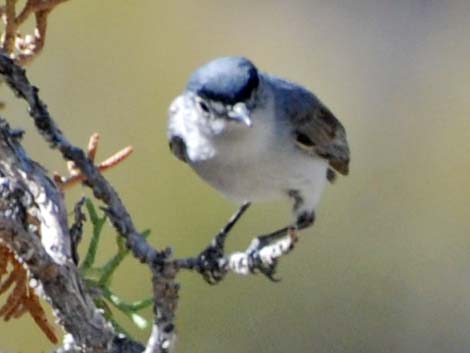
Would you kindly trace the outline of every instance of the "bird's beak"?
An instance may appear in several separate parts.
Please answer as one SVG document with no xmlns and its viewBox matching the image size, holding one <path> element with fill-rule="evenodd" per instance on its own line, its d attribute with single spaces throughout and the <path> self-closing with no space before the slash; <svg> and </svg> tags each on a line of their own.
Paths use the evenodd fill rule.
<svg viewBox="0 0 470 353">
<path fill-rule="evenodd" d="M 237 122 L 242 123 L 248 127 L 252 127 L 252 120 L 251 122 L 250 112 L 244 103 L 238 103 L 234 105 L 232 109 L 228 114 L 229 117 Z"/>
</svg>

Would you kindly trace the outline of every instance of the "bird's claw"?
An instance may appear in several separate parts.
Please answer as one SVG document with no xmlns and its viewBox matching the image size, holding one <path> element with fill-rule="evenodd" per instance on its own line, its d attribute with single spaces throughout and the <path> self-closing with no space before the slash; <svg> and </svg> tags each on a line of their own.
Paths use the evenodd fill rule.
<svg viewBox="0 0 470 353">
<path fill-rule="evenodd" d="M 199 254 L 198 258 L 198 263 L 197 270 L 202 276 L 205 281 L 210 284 L 214 285 L 220 282 L 224 278 L 226 274 L 224 252 L 223 248 L 217 244 L 211 244 L 203 251 Z"/>
<path fill-rule="evenodd" d="M 279 278 L 275 277 L 276 272 L 277 268 L 278 262 L 277 260 L 272 262 L 272 263 L 267 265 L 262 263 L 259 259 L 259 256 L 255 254 L 251 254 L 250 257 L 251 261 L 254 263 L 250 270 L 254 273 L 258 271 L 271 281 L 274 282 L 279 282 L 282 280 Z"/>
<path fill-rule="evenodd" d="M 214 238 L 209 246 L 203 251 L 199 255 L 196 260 L 197 264 L 195 267 L 197 271 L 201 274 L 206 282 L 212 285 L 214 285 L 221 281 L 225 276 L 227 272 L 227 258 L 225 257 L 224 248 L 225 241 L 229 233 L 233 227 L 250 206 L 250 202 L 245 202 L 240 207 Z"/>
<path fill-rule="evenodd" d="M 288 237 L 278 240 L 276 238 L 268 236 L 259 236 L 254 239 L 248 250 L 250 265 L 250 270 L 254 273 L 258 271 L 273 282 L 280 282 L 280 278 L 275 277 L 279 257 L 283 254 L 290 252 L 293 248 L 298 239 L 297 236 L 296 229 L 293 227 L 288 229 Z"/>
<path fill-rule="evenodd" d="M 268 235 L 264 235 L 254 238 L 246 251 L 241 253 L 235 253 L 228 256 L 224 254 L 224 244 L 216 238 L 196 259 L 196 264 L 193 268 L 199 272 L 207 283 L 214 285 L 220 282 L 225 276 L 230 269 L 235 272 L 243 274 L 260 272 L 272 282 L 278 282 L 281 280 L 275 276 L 279 258 L 293 249 L 294 245 L 298 240 L 295 227 L 289 227 L 283 231 L 279 231 Z M 288 233 L 286 237 L 285 232 Z"/>
</svg>

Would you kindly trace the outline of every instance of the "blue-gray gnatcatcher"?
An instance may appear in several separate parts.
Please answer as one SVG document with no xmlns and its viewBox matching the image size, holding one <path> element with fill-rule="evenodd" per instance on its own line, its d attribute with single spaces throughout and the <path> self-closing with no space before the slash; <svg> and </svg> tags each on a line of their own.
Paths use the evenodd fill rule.
<svg viewBox="0 0 470 353">
<path fill-rule="evenodd" d="M 232 200 L 247 206 L 249 202 L 265 201 L 283 197 L 292 199 L 295 219 L 292 225 L 261 237 L 262 240 L 268 241 L 285 234 L 288 229 L 302 229 L 311 225 L 316 217 L 314 212 L 327 181 L 335 178 L 336 171 L 344 175 L 348 174 L 350 155 L 344 127 L 316 96 L 301 86 L 260 71 L 248 59 L 241 57 L 222 57 L 214 60 L 197 69 L 191 76 L 184 92 L 173 101 L 169 109 L 168 135 L 172 152 L 181 160 L 185 162 L 205 181 Z"/>
</svg>

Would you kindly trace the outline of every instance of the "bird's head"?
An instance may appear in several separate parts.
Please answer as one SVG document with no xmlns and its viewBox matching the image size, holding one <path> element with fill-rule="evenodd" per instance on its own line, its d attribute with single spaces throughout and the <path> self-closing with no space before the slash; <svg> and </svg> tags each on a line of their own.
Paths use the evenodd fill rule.
<svg viewBox="0 0 470 353">
<path fill-rule="evenodd" d="M 256 95 L 260 80 L 257 68 L 248 59 L 241 57 L 224 57 L 213 60 L 198 69 L 190 76 L 185 92 L 174 101 L 170 110 L 170 114 L 186 113 L 185 119 L 193 119 L 202 129 L 206 128 L 216 135 L 232 126 L 236 129 L 252 127 L 252 112 L 256 105 Z"/>
<path fill-rule="evenodd" d="M 214 60 L 200 67 L 191 75 L 184 92 L 175 99 L 170 106 L 169 113 L 168 135 L 172 149 L 177 155 L 181 155 L 180 159 L 196 160 L 209 158 L 216 153 L 216 144 L 226 145 L 228 141 L 236 140 L 253 126 L 253 112 L 259 105 L 260 74 L 252 62 L 242 57 L 223 57 Z"/>
</svg>

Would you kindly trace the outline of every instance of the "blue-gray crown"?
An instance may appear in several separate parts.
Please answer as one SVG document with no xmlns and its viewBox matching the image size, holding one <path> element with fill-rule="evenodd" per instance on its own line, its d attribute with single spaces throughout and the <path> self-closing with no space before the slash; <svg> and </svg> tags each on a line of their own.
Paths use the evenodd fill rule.
<svg viewBox="0 0 470 353">
<path fill-rule="evenodd" d="M 214 60 L 204 65 L 195 71 L 190 78 L 187 86 L 187 90 L 191 91 L 204 98 L 232 105 L 238 102 L 244 101 L 250 97 L 254 89 L 258 87 L 259 82 L 258 71 L 252 62 L 245 58 L 241 57 L 222 57 Z"/>
</svg>

